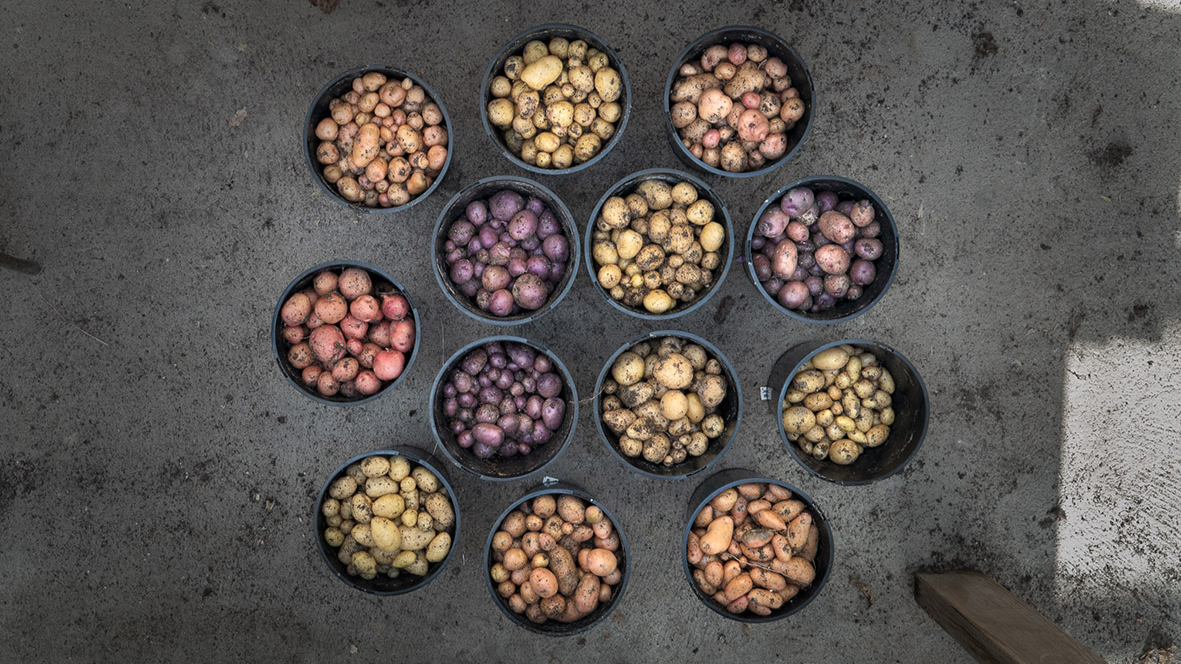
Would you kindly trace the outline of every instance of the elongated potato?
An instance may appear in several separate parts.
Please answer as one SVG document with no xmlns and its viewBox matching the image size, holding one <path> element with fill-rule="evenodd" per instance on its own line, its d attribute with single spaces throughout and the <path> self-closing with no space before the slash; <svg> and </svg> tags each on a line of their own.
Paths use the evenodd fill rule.
<svg viewBox="0 0 1181 664">
<path fill-rule="evenodd" d="M 426 546 L 425 558 L 427 562 L 439 562 L 446 558 L 451 548 L 451 534 L 442 532 L 435 535 Z"/>
</svg>

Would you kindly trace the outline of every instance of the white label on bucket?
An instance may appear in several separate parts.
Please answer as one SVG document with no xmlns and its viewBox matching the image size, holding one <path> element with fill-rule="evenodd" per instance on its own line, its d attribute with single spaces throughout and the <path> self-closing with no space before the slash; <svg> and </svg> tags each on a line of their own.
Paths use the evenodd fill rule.
<svg viewBox="0 0 1181 664">
<path fill-rule="evenodd" d="M 561 481 L 557 478 L 552 477 L 548 476 L 544 476 L 542 482 L 542 484 L 546 486 L 551 486 Z"/>
<path fill-rule="evenodd" d="M 760 399 L 763 401 L 768 401 L 772 399 L 772 396 L 770 388 L 766 386 L 762 386 L 759 388 L 760 392 Z"/>
</svg>

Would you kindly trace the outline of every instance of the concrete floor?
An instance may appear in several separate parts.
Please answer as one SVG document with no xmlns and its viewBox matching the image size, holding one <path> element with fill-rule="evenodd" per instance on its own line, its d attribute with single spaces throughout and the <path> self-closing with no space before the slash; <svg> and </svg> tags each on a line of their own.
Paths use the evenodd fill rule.
<svg viewBox="0 0 1181 664">
<path fill-rule="evenodd" d="M 912 602 L 914 570 L 968 566 L 986 571 L 1111 662 L 1136 662 L 1141 651 L 1181 638 L 1178 417 L 1181 137 L 1181 8 L 1174 2 L 855 3 L 851 2 L 685 3 L 646 10 L 629 3 L 532 5 L 494 0 L 457 13 L 408 0 L 346 0 L 329 16 L 300 1 L 48 2 L 6 2 L 0 44 L 0 250 L 42 262 L 40 277 L 1 271 L 0 391 L 0 661 L 339 661 L 354 660 L 624 662 L 755 658 L 789 662 L 968 662 L 972 660 Z M 584 24 L 613 44 L 630 70 L 635 110 L 623 144 L 584 176 L 543 179 L 584 220 L 607 185 L 641 167 L 680 166 L 665 139 L 659 96 L 673 55 L 700 33 L 724 24 L 757 24 L 785 36 L 807 60 L 819 91 L 816 124 L 804 149 L 777 173 L 743 182 L 715 181 L 743 235 L 765 195 L 798 176 L 830 172 L 866 182 L 890 205 L 902 232 L 902 263 L 894 287 L 874 311 L 846 325 L 804 326 L 772 311 L 738 269 L 708 306 L 674 325 L 707 336 L 736 362 L 749 401 L 739 440 L 721 466 L 751 468 L 801 486 L 830 514 L 837 538 L 837 568 L 820 598 L 801 614 L 773 625 L 744 628 L 697 605 L 681 573 L 679 545 L 685 502 L 696 484 L 643 480 L 608 456 L 584 408 L 575 442 L 547 473 L 580 484 L 614 508 L 633 545 L 634 576 L 619 611 L 581 638 L 547 640 L 511 627 L 485 591 L 480 550 L 493 518 L 528 485 L 480 483 L 455 474 L 465 524 L 458 557 L 428 591 L 387 600 L 359 594 L 333 578 L 317 555 L 308 517 L 324 477 L 349 455 L 396 444 L 431 446 L 426 393 L 444 357 L 494 328 L 472 322 L 446 302 L 430 274 L 425 235 L 450 194 L 483 175 L 518 173 L 484 137 L 478 117 L 478 79 L 499 45 L 525 26 L 555 20 Z M 930 386 L 933 417 L 924 449 L 905 472 L 871 487 L 844 488 L 811 479 L 783 452 L 770 411 L 754 399 L 775 355 L 798 340 L 862 335 L 893 345 L 914 360 Z M 413 69 L 439 91 L 455 120 L 456 163 L 440 191 L 405 214 L 375 218 L 349 212 L 316 190 L 302 158 L 300 125 L 315 90 L 341 70 L 378 61 Z M 314 405 L 283 381 L 271 357 L 267 328 L 276 298 L 292 277 L 313 264 L 338 257 L 365 260 L 390 270 L 420 303 L 424 347 L 405 384 L 373 404 L 351 410 Z M 608 308 L 583 273 L 561 308 L 519 331 L 558 350 L 588 395 L 604 358 L 646 327 Z"/>
</svg>

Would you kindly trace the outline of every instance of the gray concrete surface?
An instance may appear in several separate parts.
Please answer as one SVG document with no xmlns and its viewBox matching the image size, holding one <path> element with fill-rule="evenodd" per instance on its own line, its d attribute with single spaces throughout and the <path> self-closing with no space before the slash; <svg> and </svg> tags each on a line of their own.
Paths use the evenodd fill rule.
<svg viewBox="0 0 1181 664">
<path fill-rule="evenodd" d="M 0 272 L 0 661 L 602 661 L 969 662 L 969 657 L 913 604 L 911 578 L 915 569 L 969 566 L 988 572 L 1111 662 L 1126 662 L 1180 637 L 1177 383 L 1181 151 L 1181 11 L 1171 2 L 845 2 L 528 4 L 494 0 L 465 10 L 405 0 L 346 0 L 329 16 L 300 1 L 24 2 L 0 8 L 0 250 L 42 262 L 40 277 Z M 558 641 L 525 634 L 497 613 L 484 587 L 479 553 L 493 516 L 529 487 L 456 478 L 465 521 L 458 558 L 427 591 L 388 600 L 361 595 L 334 579 L 316 555 L 309 517 L 324 476 L 350 455 L 395 444 L 431 446 L 425 394 L 443 357 L 494 328 L 471 322 L 445 301 L 428 270 L 426 234 L 449 195 L 480 176 L 520 172 L 501 158 L 479 128 L 476 82 L 498 45 L 525 26 L 555 20 L 584 24 L 612 42 L 630 69 L 635 107 L 624 144 L 584 176 L 544 179 L 583 220 L 607 185 L 638 168 L 679 165 L 665 141 L 659 96 L 672 56 L 699 33 L 724 24 L 758 24 L 785 36 L 806 57 L 820 94 L 815 129 L 799 155 L 777 173 L 745 182 L 716 182 L 743 234 L 765 195 L 798 176 L 831 172 L 865 182 L 888 202 L 902 231 L 902 263 L 895 286 L 874 311 L 847 325 L 808 327 L 773 312 L 735 269 L 710 305 L 675 324 L 715 341 L 736 362 L 748 400 L 740 439 L 721 465 L 753 468 L 805 488 L 830 514 L 838 542 L 837 566 L 822 596 L 803 613 L 773 625 L 744 628 L 697 605 L 682 575 L 678 548 L 686 499 L 696 484 L 642 480 L 608 455 L 584 409 L 575 441 L 548 473 L 581 484 L 616 510 L 633 544 L 634 580 L 613 617 L 581 637 Z M 844 488 L 812 480 L 783 452 L 770 411 L 753 399 L 776 354 L 798 340 L 862 335 L 894 345 L 916 362 L 930 386 L 933 417 L 925 447 L 906 472 L 871 487 Z M 413 69 L 441 93 L 455 121 L 456 162 L 441 190 L 406 214 L 378 219 L 351 213 L 316 191 L 302 158 L 300 123 L 316 89 L 340 70 L 378 61 Z M 271 358 L 267 327 L 277 294 L 303 268 L 334 258 L 363 259 L 391 270 L 421 303 L 424 348 L 405 384 L 376 403 L 351 410 L 313 405 L 283 381 Z M 559 310 L 520 331 L 558 350 L 588 395 L 603 358 L 646 327 L 615 312 L 597 297 L 584 273 Z"/>
</svg>

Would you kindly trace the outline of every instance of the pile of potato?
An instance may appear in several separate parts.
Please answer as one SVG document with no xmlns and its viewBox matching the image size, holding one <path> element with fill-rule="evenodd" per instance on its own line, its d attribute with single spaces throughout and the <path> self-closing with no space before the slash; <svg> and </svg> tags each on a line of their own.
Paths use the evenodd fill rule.
<svg viewBox="0 0 1181 664">
<path fill-rule="evenodd" d="M 338 272 L 336 268 L 323 270 L 314 277 L 310 287 L 290 295 L 280 309 L 281 335 L 288 346 L 286 359 L 294 370 L 300 372 L 300 380 L 308 388 L 325 397 L 339 395 L 350 398 L 375 394 L 401 375 L 415 346 L 415 326 L 408 300 L 389 283 L 375 285 L 369 272 L 359 267 L 348 267 Z"/>
<path fill-rule="evenodd" d="M 321 142 L 314 152 L 325 181 L 335 186 L 342 197 L 351 203 L 386 208 L 404 205 L 427 190 L 442 171 L 448 157 L 448 132 L 442 110 L 411 78 L 393 82 L 380 72 L 370 72 L 352 80 L 352 89 L 329 104 L 330 116 L 319 121 L 314 132 Z"/>
<path fill-rule="evenodd" d="M 422 577 L 430 573 L 431 565 L 446 560 L 452 545 L 451 532 L 455 523 L 455 507 L 446 489 L 435 475 L 425 467 L 411 464 L 405 457 L 374 455 L 347 466 L 344 474 L 331 483 L 320 509 L 325 519 L 324 541 L 331 547 L 338 548 L 337 557 L 347 568 L 348 574 L 372 581 L 379 573 L 395 579 L 404 572 Z"/>
<path fill-rule="evenodd" d="M 485 107 L 490 123 L 502 132 L 508 149 L 528 164 L 547 169 L 565 169 L 592 159 L 614 135 L 625 108 L 623 79 L 605 53 L 590 47 L 585 41 L 554 38 L 547 43 L 536 40 L 527 42 L 521 54 L 508 57 L 501 74 L 494 77 L 487 92 L 492 98 Z"/>
<path fill-rule="evenodd" d="M 757 170 L 783 157 L 788 148 L 787 133 L 805 114 L 805 105 L 787 72 L 787 65 L 777 57 L 770 57 L 766 47 L 754 44 L 733 43 L 708 47 L 697 62 L 691 61 L 682 65 L 670 94 L 671 121 L 686 148 L 706 165 L 730 172 L 741 172 Z"/>
<path fill-rule="evenodd" d="M 705 453 L 713 440 L 719 439 L 725 431 L 726 421 L 717 411 L 731 388 L 719 359 L 711 357 L 704 347 L 681 338 L 669 336 L 654 340 L 641 342 L 619 356 L 611 366 L 611 375 L 602 384 L 601 416 L 606 428 L 619 437 L 617 445 L 625 457 L 641 457 L 648 462 L 669 467 Z"/>
<path fill-rule="evenodd" d="M 657 179 L 649 179 L 638 184 L 634 192 L 625 196 L 612 196 L 603 203 L 592 234 L 592 257 L 596 265 L 598 282 L 613 299 L 629 307 L 643 310 L 653 314 L 663 314 L 682 303 L 692 302 L 714 284 L 715 271 L 720 268 L 727 232 L 722 223 L 715 221 L 715 207 L 710 201 L 700 197 L 697 188 L 689 182 L 670 183 Z"/>
<path fill-rule="evenodd" d="M 834 191 L 797 187 L 787 191 L 776 204 L 769 205 L 756 222 L 750 242 L 752 268 L 762 287 L 783 307 L 802 312 L 830 311 L 842 300 L 858 300 L 877 277 L 877 262 L 885 253 L 885 246 L 880 237 L 883 231 L 881 220 L 876 219 L 876 209 L 869 199 L 843 199 Z"/>
<path fill-rule="evenodd" d="M 523 614 L 533 623 L 542 624 L 550 620 L 568 624 L 581 619 L 612 600 L 616 587 L 624 578 L 626 562 L 622 556 L 620 536 L 613 524 L 598 506 L 588 506 L 580 497 L 564 494 L 547 494 L 524 503 L 506 517 L 492 539 L 490 576 L 497 593 L 514 613 Z"/>
<path fill-rule="evenodd" d="M 699 590 L 733 614 L 748 612 L 767 617 L 814 582 L 816 575 L 815 564 L 820 538 L 819 530 L 805 502 L 793 498 L 791 491 L 777 484 L 747 483 L 721 492 L 697 513 L 687 543 L 687 560 L 693 568 L 692 578 Z"/>
<path fill-rule="evenodd" d="M 827 459 L 841 465 L 849 465 L 857 460 L 866 447 L 878 447 L 886 441 L 895 418 L 891 396 L 895 389 L 894 378 L 872 353 L 864 352 L 846 344 L 820 352 L 804 363 L 792 380 L 782 405 L 782 424 L 789 440 L 797 443 L 803 451 L 817 459 Z"/>
</svg>

